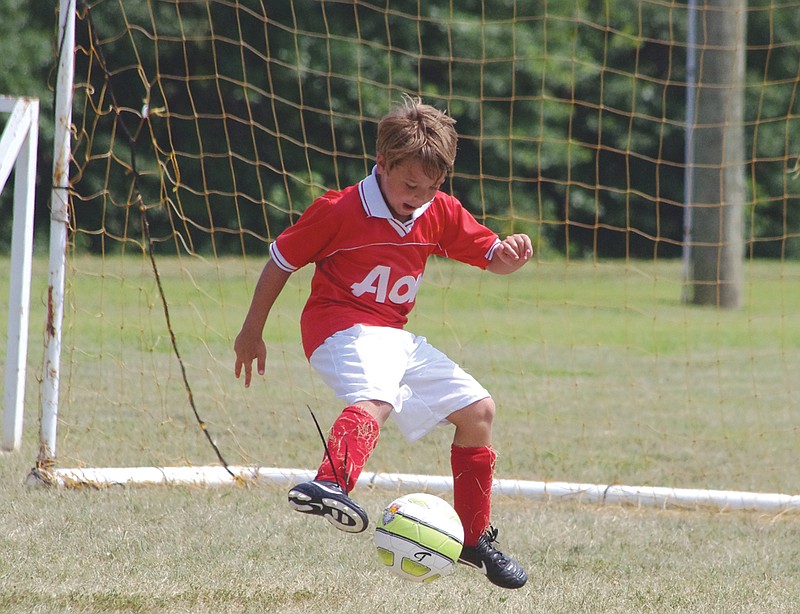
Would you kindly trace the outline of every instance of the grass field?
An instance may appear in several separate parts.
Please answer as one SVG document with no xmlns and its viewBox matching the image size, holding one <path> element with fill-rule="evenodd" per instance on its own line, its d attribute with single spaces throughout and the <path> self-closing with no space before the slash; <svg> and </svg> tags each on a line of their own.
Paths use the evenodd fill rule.
<svg viewBox="0 0 800 614">
<path fill-rule="evenodd" d="M 351 537 L 288 510 L 284 489 L 267 485 L 246 488 L 138 488 L 70 491 L 30 488 L 22 484 L 34 460 L 46 262 L 37 260 L 33 293 L 30 368 L 23 450 L 0 458 L 0 612 L 788 612 L 800 607 L 798 515 L 744 512 L 665 510 L 495 497 L 494 515 L 503 548 L 527 565 L 531 582 L 516 593 L 496 589 L 467 568 L 430 586 L 408 585 L 379 570 L 369 533 Z M 744 307 L 734 313 L 690 307 L 680 303 L 680 263 L 535 263 L 511 278 L 500 278 L 440 262 L 432 263 L 411 325 L 473 371 L 497 399 L 498 477 L 800 493 L 800 477 L 794 468 L 800 424 L 797 375 L 800 369 L 800 265 L 780 263 L 749 263 Z M 150 270 L 140 260 L 80 258 L 70 274 L 58 457 L 59 466 L 206 464 L 215 460 L 191 416 Z M 172 321 L 199 409 L 229 462 L 307 468 L 316 465 L 319 450 L 306 405 L 327 425 L 340 409 L 308 369 L 298 347 L 297 314 L 309 279 L 303 271 L 291 280 L 269 324 L 270 372 L 247 392 L 232 376 L 231 339 L 235 336 L 261 262 L 208 262 L 160 260 Z M 388 426 L 368 470 L 447 474 L 449 430 L 443 428 L 410 447 Z M 373 518 L 398 493 L 365 488 L 357 497 Z M 7 297 L 7 260 L 0 262 L 0 292 Z M 5 348 L 6 313 L 0 310 L 0 340 Z"/>
</svg>

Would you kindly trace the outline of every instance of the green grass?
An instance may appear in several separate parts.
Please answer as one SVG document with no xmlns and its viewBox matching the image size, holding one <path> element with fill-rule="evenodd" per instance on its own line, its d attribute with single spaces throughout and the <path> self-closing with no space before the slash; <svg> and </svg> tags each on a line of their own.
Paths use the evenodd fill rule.
<svg viewBox="0 0 800 614">
<path fill-rule="evenodd" d="M 665 510 L 495 497 L 494 514 L 502 547 L 524 562 L 532 580 L 519 592 L 501 591 L 463 567 L 450 577 L 426 587 L 405 584 L 379 570 L 369 534 L 349 536 L 288 510 L 283 488 L 265 485 L 248 488 L 136 488 L 78 492 L 31 488 L 22 484 L 36 457 L 36 423 L 47 262 L 36 260 L 23 450 L 0 458 L 0 612 L 780 612 L 796 610 L 800 589 L 796 515 Z M 800 419 L 797 413 L 800 329 L 800 265 L 748 262 L 745 306 L 735 311 L 695 308 L 680 302 L 680 263 L 536 263 L 507 279 L 435 261 L 427 275 L 410 328 L 428 337 L 477 375 L 499 402 L 494 441 L 500 454 L 496 477 L 799 493 L 800 478 L 794 468 Z M 216 461 L 191 414 L 154 281 L 146 260 L 79 258 L 69 276 L 58 453 L 59 466 L 204 464 Z M 339 404 L 316 379 L 300 353 L 297 317 L 307 292 L 308 272 L 293 276 L 268 325 L 269 372 L 248 390 L 232 377 L 232 344 L 262 262 L 227 259 L 217 262 L 187 259 L 159 261 L 172 321 L 197 406 L 229 462 L 288 467 L 315 467 L 321 452 L 306 406 L 311 406 L 325 426 L 338 414 Z M 407 445 L 389 424 L 370 463 L 369 470 L 448 474 L 450 429 L 441 428 L 417 444 Z M 397 493 L 363 488 L 357 496 L 374 519 Z M 0 294 L 7 296 L 7 260 L 0 262 Z M 6 314 L 0 310 L 0 340 L 5 348 Z"/>
</svg>

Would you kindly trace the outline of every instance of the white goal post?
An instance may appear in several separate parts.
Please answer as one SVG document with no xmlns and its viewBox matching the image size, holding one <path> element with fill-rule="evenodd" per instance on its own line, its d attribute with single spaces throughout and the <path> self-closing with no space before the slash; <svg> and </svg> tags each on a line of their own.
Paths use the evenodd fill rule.
<svg viewBox="0 0 800 614">
<path fill-rule="evenodd" d="M 50 261 L 44 367 L 41 399 L 39 461 L 27 481 L 30 485 L 50 485 L 60 487 L 101 487 L 149 484 L 216 486 L 252 482 L 288 484 L 314 476 L 306 469 L 250 467 L 246 466 L 138 467 L 55 468 L 61 350 L 61 324 L 64 302 L 65 256 L 67 246 L 71 112 L 72 108 L 75 0 L 60 0 L 60 52 L 56 95 L 53 182 L 50 245 Z M 773 513 L 800 509 L 800 497 L 784 494 L 642 486 L 513 480 L 496 480 L 494 487 L 497 493 L 541 500 L 575 500 L 596 503 L 621 503 L 641 506 L 760 510 Z M 422 489 L 443 493 L 453 488 L 450 477 L 366 472 L 359 479 L 361 484 L 388 489 Z M 16 272 L 13 278 L 28 276 L 29 272 Z M 30 174 L 30 167 L 22 167 Z"/>
<path fill-rule="evenodd" d="M 61 352 L 61 334 L 63 315 L 66 257 L 69 216 L 69 164 L 71 152 L 71 141 L 75 40 L 75 0 L 61 0 L 59 15 L 59 56 L 54 115 L 55 124 L 50 226 L 47 321 L 45 327 L 45 344 L 42 384 L 40 419 L 39 466 L 48 466 L 55 459 Z"/>
<path fill-rule="evenodd" d="M 39 103 L 37 99 L 0 96 L 0 113 L 10 114 L 0 139 L 0 192 L 4 188 L 11 172 L 15 170 L 13 205 L 13 227 L 12 232 L 7 351 L 5 366 L 4 408 L 2 446 L 3 451 L 17 451 L 21 445 L 29 322 L 30 291 L 33 241 L 33 223 L 39 112 Z"/>
</svg>

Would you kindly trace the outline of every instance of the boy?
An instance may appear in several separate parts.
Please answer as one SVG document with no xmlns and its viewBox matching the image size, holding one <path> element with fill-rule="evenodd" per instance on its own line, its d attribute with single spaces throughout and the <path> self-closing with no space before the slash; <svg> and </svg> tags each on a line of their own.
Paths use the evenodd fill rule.
<svg viewBox="0 0 800 614">
<path fill-rule="evenodd" d="M 439 190 L 455 162 L 457 137 L 452 118 L 417 99 L 408 98 L 379 122 L 375 166 L 368 177 L 341 192 L 331 191 L 314 201 L 293 226 L 284 231 L 270 246 L 270 256 L 257 284 L 249 311 L 234 345 L 236 378 L 244 368 L 246 388 L 250 385 L 254 359 L 259 374 L 264 375 L 266 350 L 262 336 L 268 313 L 291 273 L 312 261 L 315 265 L 310 295 L 301 317 L 302 345 L 311 365 L 347 406 L 331 427 L 326 454 L 314 480 L 300 484 L 289 490 L 289 504 L 298 511 L 323 517 L 340 530 L 357 533 L 365 530 L 369 522 L 365 511 L 348 496 L 377 442 L 381 427 L 391 415 L 407 440 L 414 441 L 445 420 L 456 426 L 450 454 L 454 480 L 454 505 L 466 532 L 460 562 L 480 569 L 492 583 L 505 588 L 520 588 L 528 580 L 524 568 L 495 548 L 497 530 L 489 526 L 491 489 L 496 455 L 490 443 L 495 406 L 490 394 L 472 377 L 423 338 L 402 330 L 414 302 L 428 256 L 435 253 L 504 275 L 516 271 L 532 257 L 531 240 L 522 233 L 502 239 L 470 216 L 457 199 Z"/>
</svg>

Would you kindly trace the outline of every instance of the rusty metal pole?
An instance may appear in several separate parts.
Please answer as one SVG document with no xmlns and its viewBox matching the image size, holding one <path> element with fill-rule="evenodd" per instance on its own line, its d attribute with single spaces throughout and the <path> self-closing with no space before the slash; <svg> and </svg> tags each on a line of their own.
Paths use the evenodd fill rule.
<svg viewBox="0 0 800 614">
<path fill-rule="evenodd" d="M 74 66 L 75 14 L 75 0 L 61 0 L 59 16 L 59 63 L 56 94 L 53 178 L 50 224 L 50 245 L 49 280 L 47 298 L 47 318 L 45 334 L 45 355 L 42 386 L 42 399 L 40 429 L 40 446 L 37 468 L 45 470 L 51 467 L 55 458 L 61 354 L 61 335 L 64 301 L 65 273 L 69 218 L 69 168 L 71 153 L 71 136 Z"/>
</svg>

